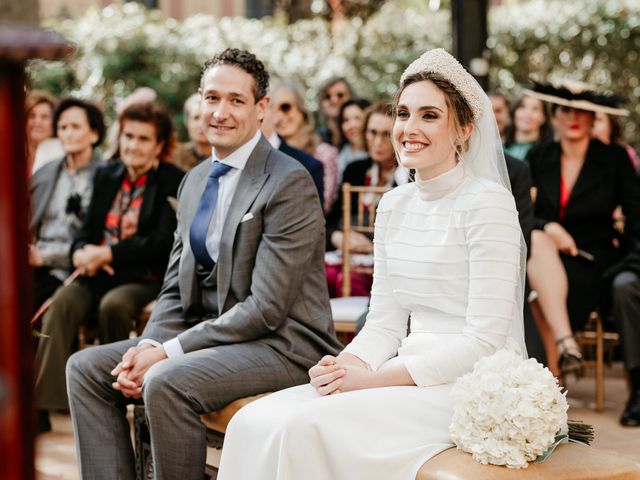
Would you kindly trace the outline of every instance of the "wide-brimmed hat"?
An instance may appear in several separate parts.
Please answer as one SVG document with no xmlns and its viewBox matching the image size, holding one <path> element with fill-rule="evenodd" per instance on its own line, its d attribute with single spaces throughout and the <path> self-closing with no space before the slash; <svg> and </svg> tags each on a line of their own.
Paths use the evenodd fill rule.
<svg viewBox="0 0 640 480">
<path fill-rule="evenodd" d="M 567 79 L 559 82 L 549 83 L 542 83 L 533 81 L 533 89 L 524 89 L 523 94 L 548 102 L 583 110 L 606 113 L 611 115 L 624 116 L 628 116 L 630 111 L 618 107 L 620 98 L 610 93 L 598 91 L 597 88 L 589 84 Z"/>
</svg>

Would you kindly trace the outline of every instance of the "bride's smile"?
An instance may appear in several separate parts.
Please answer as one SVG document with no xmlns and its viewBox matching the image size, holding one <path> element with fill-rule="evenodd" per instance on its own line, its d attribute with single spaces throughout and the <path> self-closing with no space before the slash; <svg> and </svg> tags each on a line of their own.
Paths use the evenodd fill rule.
<svg viewBox="0 0 640 480">
<path fill-rule="evenodd" d="M 461 145 L 471 132 L 463 131 L 463 138 L 459 140 L 453 120 L 449 114 L 450 109 L 447 103 L 444 93 L 431 81 L 420 81 L 407 86 L 400 95 L 393 132 L 394 145 L 398 154 L 399 160 L 403 167 L 417 170 L 420 178 L 425 179 L 432 178 L 445 172 L 454 167 L 456 163 L 456 145 Z"/>
</svg>

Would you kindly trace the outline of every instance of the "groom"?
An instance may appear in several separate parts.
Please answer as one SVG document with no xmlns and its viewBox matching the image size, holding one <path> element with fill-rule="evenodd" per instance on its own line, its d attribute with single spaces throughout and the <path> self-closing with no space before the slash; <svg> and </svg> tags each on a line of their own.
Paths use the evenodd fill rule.
<svg viewBox="0 0 640 480">
<path fill-rule="evenodd" d="M 268 73 L 253 53 L 229 48 L 206 63 L 201 81 L 202 115 L 207 138 L 213 147 L 212 158 L 189 171 L 179 191 L 178 224 L 164 284 L 142 338 L 86 349 L 72 356 L 67 365 L 68 388 L 81 474 L 84 479 L 135 479 L 134 457 L 126 413 L 126 404 L 143 400 L 150 430 L 155 479 L 203 479 L 206 449 L 205 429 L 198 415 L 217 409 L 240 397 L 281 389 L 308 381 L 307 370 L 325 353 L 336 353 L 339 347 L 332 325 L 323 262 L 323 216 L 315 187 L 307 171 L 297 162 L 273 149 L 259 131 L 267 104 Z"/>
</svg>

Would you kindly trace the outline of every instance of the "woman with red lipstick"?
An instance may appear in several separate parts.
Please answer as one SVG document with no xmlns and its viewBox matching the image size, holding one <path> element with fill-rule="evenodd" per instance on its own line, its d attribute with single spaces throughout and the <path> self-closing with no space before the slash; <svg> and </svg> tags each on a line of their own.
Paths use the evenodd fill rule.
<svg viewBox="0 0 640 480">
<path fill-rule="evenodd" d="M 611 267 L 624 260 L 626 243 L 618 241 L 612 214 L 619 204 L 627 218 L 626 236 L 631 239 L 640 239 L 640 185 L 624 148 L 591 139 L 591 131 L 596 111 L 625 116 L 626 111 L 611 106 L 611 97 L 597 92 L 592 86 L 567 81 L 557 86 L 538 84 L 527 94 L 554 104 L 552 110 L 559 141 L 552 141 L 532 149 L 527 158 L 531 167 L 532 181 L 537 190 L 535 209 L 536 222 L 532 237 L 531 257 L 528 264 L 528 277 L 532 288 L 538 292 L 540 306 L 556 343 L 559 356 L 556 368 L 554 355 L 547 354 L 551 369 L 563 375 L 572 374 L 579 376 L 582 371 L 582 355 L 571 330 L 583 328 L 590 314 L 603 301 L 602 275 Z"/>
</svg>

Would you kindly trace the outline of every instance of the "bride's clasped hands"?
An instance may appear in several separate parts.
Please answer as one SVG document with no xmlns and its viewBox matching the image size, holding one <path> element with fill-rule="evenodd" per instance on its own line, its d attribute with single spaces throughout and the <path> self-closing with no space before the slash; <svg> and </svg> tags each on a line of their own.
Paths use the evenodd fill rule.
<svg viewBox="0 0 640 480">
<path fill-rule="evenodd" d="M 373 387 L 375 373 L 370 370 L 364 362 L 355 356 L 347 353 L 344 353 L 337 356 L 326 355 L 315 365 L 309 371 L 310 383 L 320 395 L 327 395 Z"/>
<path fill-rule="evenodd" d="M 321 396 L 371 388 L 376 388 L 388 386 L 415 385 L 405 366 L 400 365 L 376 371 L 372 371 L 367 364 L 353 354 L 343 352 L 336 357 L 329 355 L 324 356 L 320 361 L 309 370 L 310 383 Z"/>
</svg>

